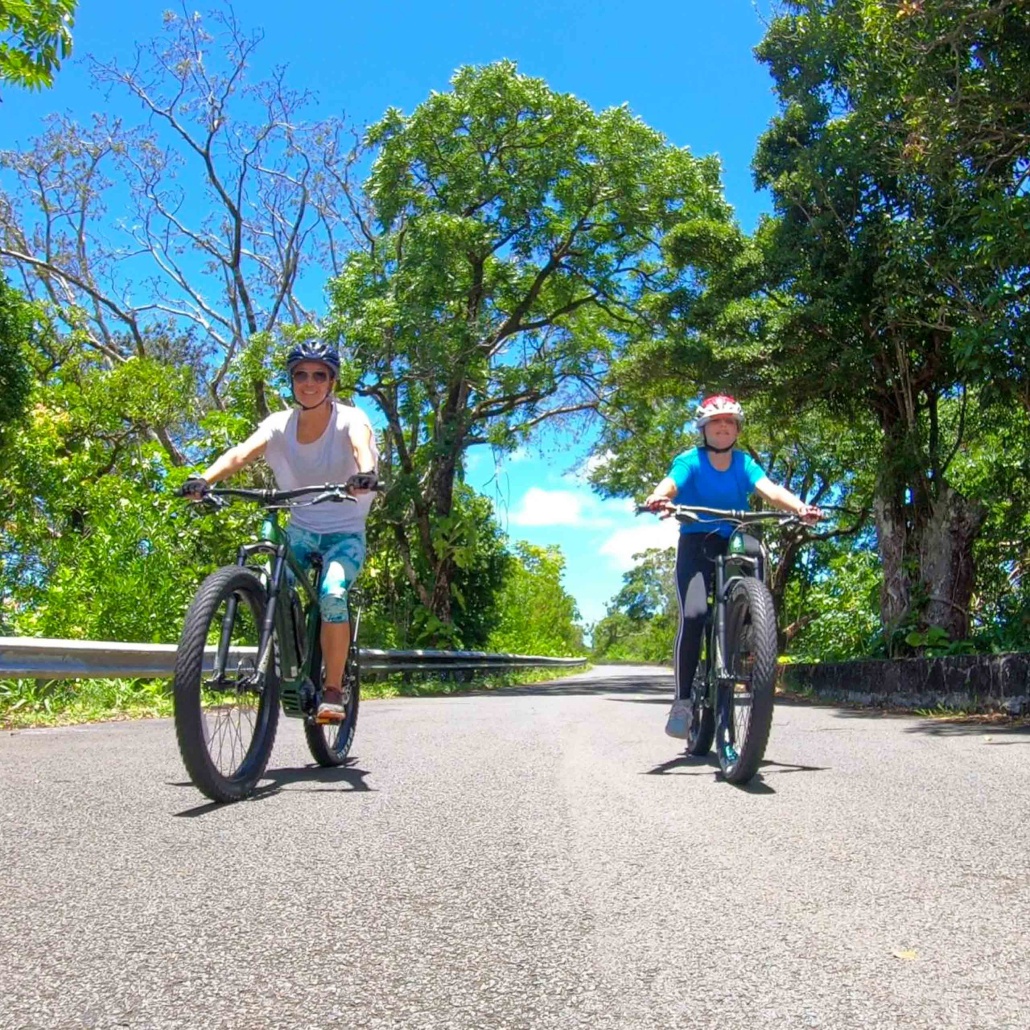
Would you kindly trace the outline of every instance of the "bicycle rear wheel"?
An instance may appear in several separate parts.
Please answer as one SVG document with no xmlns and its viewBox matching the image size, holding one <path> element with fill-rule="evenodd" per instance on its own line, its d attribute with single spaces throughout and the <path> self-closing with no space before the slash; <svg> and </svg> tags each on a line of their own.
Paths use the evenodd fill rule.
<svg viewBox="0 0 1030 1030">
<path fill-rule="evenodd" d="M 310 752 L 317 763 L 323 767 L 334 767 L 342 765 L 347 759 L 354 739 L 360 699 L 360 670 L 356 654 L 357 644 L 352 620 L 351 644 L 344 670 L 344 689 L 345 713 L 344 718 L 340 723 L 318 724 L 304 720 L 304 731 Z M 315 666 L 321 668 L 320 647 L 316 644 Z"/>
<path fill-rule="evenodd" d="M 263 675 L 257 668 L 257 655 L 266 606 L 266 592 L 253 571 L 235 565 L 218 569 L 204 580 L 187 614 L 177 653 L 174 677 L 174 718 L 179 748 L 189 776 L 201 792 L 216 802 L 238 801 L 250 794 L 267 767 L 278 723 L 279 676 L 277 647 L 273 638 L 273 652 Z M 224 667 L 217 677 L 211 672 L 218 653 L 224 655 Z"/>
<path fill-rule="evenodd" d="M 727 668 L 729 679 L 720 688 L 719 762 L 726 780 L 735 783 L 745 783 L 755 775 L 764 755 L 772 724 L 777 656 L 776 624 L 773 601 L 767 587 L 759 580 L 750 577 L 737 580 L 727 602 Z"/>
<path fill-rule="evenodd" d="M 707 635 L 708 627 L 707 622 L 699 659 L 691 690 L 691 708 L 686 747 L 687 753 L 693 756 L 700 757 L 708 754 L 711 748 L 715 732 L 715 722 L 714 713 L 709 700 L 708 680 L 709 664 L 707 655 L 708 647 Z"/>
</svg>

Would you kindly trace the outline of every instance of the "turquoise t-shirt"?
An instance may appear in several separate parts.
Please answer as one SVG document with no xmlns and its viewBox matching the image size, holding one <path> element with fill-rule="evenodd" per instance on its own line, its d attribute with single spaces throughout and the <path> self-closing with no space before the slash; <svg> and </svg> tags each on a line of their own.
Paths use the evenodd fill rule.
<svg viewBox="0 0 1030 1030">
<path fill-rule="evenodd" d="M 756 485 L 766 474 L 746 452 L 733 450 L 730 468 L 724 472 L 717 470 L 711 465 L 707 451 L 699 446 L 677 456 L 672 463 L 668 476 L 678 487 L 673 503 L 724 509 L 748 510 L 749 499 Z M 681 533 L 715 533 L 728 537 L 734 526 L 702 515 L 699 522 L 681 523 Z"/>
</svg>

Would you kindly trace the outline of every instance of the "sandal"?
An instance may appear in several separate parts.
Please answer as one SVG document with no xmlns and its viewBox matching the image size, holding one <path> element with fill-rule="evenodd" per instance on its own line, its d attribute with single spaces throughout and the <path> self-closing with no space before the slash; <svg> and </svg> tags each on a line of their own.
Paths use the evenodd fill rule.
<svg viewBox="0 0 1030 1030">
<path fill-rule="evenodd" d="M 318 708 L 315 719 L 316 724 L 338 723 L 343 721 L 346 715 L 341 691 L 328 689 L 324 692 L 323 699 Z"/>
</svg>

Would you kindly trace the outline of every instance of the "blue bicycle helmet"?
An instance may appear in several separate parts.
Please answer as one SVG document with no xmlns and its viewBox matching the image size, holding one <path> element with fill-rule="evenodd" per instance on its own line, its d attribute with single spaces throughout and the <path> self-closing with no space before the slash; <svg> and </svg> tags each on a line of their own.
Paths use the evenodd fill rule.
<svg viewBox="0 0 1030 1030">
<path fill-rule="evenodd" d="M 335 347 L 318 339 L 313 339 L 294 345 L 287 355 L 287 371 L 291 374 L 297 365 L 305 361 L 312 361 L 320 363 L 326 366 L 334 379 L 339 377 L 340 365 L 340 360 L 338 352 Z"/>
</svg>

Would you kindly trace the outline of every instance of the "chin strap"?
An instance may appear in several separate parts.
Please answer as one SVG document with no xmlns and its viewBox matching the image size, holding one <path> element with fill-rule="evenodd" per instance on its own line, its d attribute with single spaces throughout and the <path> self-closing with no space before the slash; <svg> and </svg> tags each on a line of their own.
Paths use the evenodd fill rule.
<svg viewBox="0 0 1030 1030">
<path fill-rule="evenodd" d="M 721 454 L 734 450 L 735 443 L 728 446 L 720 448 L 710 444 L 706 440 L 703 445 L 704 449 Z"/>
<path fill-rule="evenodd" d="M 307 411 L 316 409 L 324 404 L 330 404 L 331 402 L 332 394 L 328 394 L 322 401 L 310 406 L 303 404 L 296 395 L 295 390 L 293 392 L 292 390 L 294 402 L 303 410 Z"/>
</svg>

